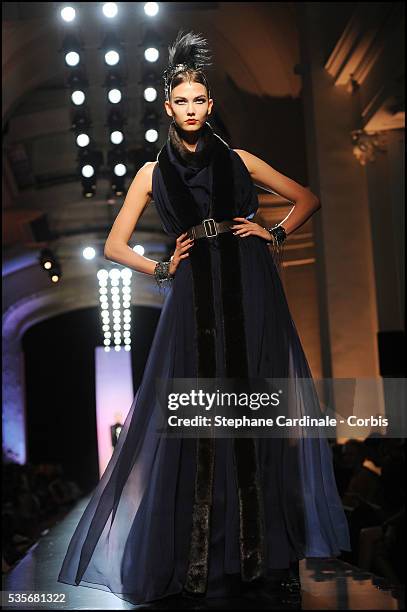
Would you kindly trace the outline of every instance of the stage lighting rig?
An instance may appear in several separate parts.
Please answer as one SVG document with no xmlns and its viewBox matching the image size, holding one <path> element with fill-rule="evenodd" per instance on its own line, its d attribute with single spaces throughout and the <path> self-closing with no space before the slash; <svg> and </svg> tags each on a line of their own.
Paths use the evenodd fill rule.
<svg viewBox="0 0 407 612">
<path fill-rule="evenodd" d="M 96 192 L 96 182 L 99 169 L 103 162 L 103 155 L 101 151 L 92 151 L 88 149 L 84 149 L 78 151 L 78 168 L 81 179 L 83 190 L 83 196 L 88 198 L 94 196 Z"/>
<path fill-rule="evenodd" d="M 159 118 L 158 114 L 154 111 L 150 110 L 145 113 L 142 121 L 144 129 L 144 136 L 145 140 L 149 143 L 153 143 L 158 140 L 159 128 Z"/>
<path fill-rule="evenodd" d="M 100 49 L 103 53 L 104 61 L 107 66 L 115 66 L 119 64 L 122 60 L 123 56 L 123 44 L 119 40 L 117 36 L 113 33 L 108 33 L 105 37 Z"/>
<path fill-rule="evenodd" d="M 64 55 L 65 64 L 70 67 L 74 67 L 80 64 L 83 51 L 83 48 L 79 41 L 77 37 L 71 34 L 69 34 L 64 37 L 62 45 L 62 51 Z"/>
<path fill-rule="evenodd" d="M 109 132 L 110 138 L 110 142 L 115 145 L 123 144 L 124 140 L 124 125 L 127 123 L 124 118 L 120 111 L 113 108 L 109 113 L 107 121 L 107 125 Z"/>
<path fill-rule="evenodd" d="M 108 101 L 112 104 L 118 104 L 122 99 L 123 92 L 124 80 L 122 76 L 112 71 L 107 74 L 104 85 L 107 91 L 107 95 Z"/>
<path fill-rule="evenodd" d="M 154 102 L 157 98 L 160 85 L 160 80 L 158 76 L 154 71 L 150 70 L 145 72 L 142 76 L 141 83 L 143 87 L 143 91 L 144 99 L 148 102 Z"/>
<path fill-rule="evenodd" d="M 125 187 L 125 180 L 128 170 L 127 152 L 121 147 L 117 147 L 108 152 L 108 166 L 111 171 L 111 187 L 113 192 L 116 196 L 120 196 L 124 194 L 126 190 Z"/>
</svg>

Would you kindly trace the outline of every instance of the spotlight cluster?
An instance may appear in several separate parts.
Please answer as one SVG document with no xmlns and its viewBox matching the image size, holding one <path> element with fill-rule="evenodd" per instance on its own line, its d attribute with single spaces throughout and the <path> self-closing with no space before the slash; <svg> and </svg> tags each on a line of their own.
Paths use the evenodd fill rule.
<svg viewBox="0 0 407 612">
<path fill-rule="evenodd" d="M 67 85 L 69 89 L 72 108 L 72 118 L 71 129 L 75 136 L 75 143 L 77 147 L 78 172 L 81 179 L 83 196 L 89 198 L 95 196 L 97 174 L 103 161 L 103 153 L 94 149 L 90 131 L 91 127 L 90 113 L 87 101 L 87 89 L 89 84 L 85 72 L 83 47 L 76 36 L 70 31 L 64 38 L 62 47 L 65 63 L 69 70 L 69 75 L 67 79 Z M 64 6 L 61 11 L 61 17 L 65 23 L 72 24 L 76 18 L 76 10 L 70 6 Z"/>
<path fill-rule="evenodd" d="M 161 40 L 156 32 L 149 28 L 146 32 L 143 41 L 143 54 L 145 62 L 143 68 L 142 82 L 143 88 L 143 98 L 146 106 L 143 118 L 143 122 L 144 140 L 149 144 L 156 143 L 159 138 L 159 114 L 154 104 L 158 99 L 158 88 L 160 81 L 156 66 L 160 57 L 159 47 L 162 46 Z M 144 7 L 146 15 L 151 17 L 157 14 L 158 10 L 158 3 L 146 3 Z"/>
<path fill-rule="evenodd" d="M 109 270 L 103 268 L 98 270 L 97 275 L 99 286 L 99 300 L 105 351 L 110 351 L 113 347 L 117 352 L 123 348 L 127 351 L 131 351 L 131 281 L 132 271 L 128 268 L 118 269 L 117 267 L 113 267 Z"/>
<path fill-rule="evenodd" d="M 124 127 L 126 123 L 123 107 L 124 101 L 124 87 L 125 83 L 123 63 L 123 46 L 117 36 L 114 32 L 108 32 L 102 45 L 102 49 L 104 56 L 104 61 L 107 71 L 104 85 L 106 89 L 106 101 L 108 105 L 107 124 L 109 132 L 109 140 L 110 148 L 107 155 L 107 163 L 110 173 L 111 192 L 115 196 L 121 196 L 125 195 L 126 191 L 125 181 L 128 170 L 127 153 L 125 131 Z"/>
<path fill-rule="evenodd" d="M 115 196 L 124 196 L 126 192 L 126 178 L 128 174 L 129 156 L 127 147 L 125 127 L 126 123 L 124 107 L 126 100 L 126 77 L 124 65 L 124 47 L 118 32 L 121 11 L 132 11 L 129 7 L 133 3 L 108 3 L 92 3 L 96 11 L 100 11 L 105 30 L 100 50 L 106 71 L 103 86 L 106 92 L 107 116 L 107 127 L 109 131 L 109 149 L 107 153 L 107 168 L 110 173 L 111 193 Z M 67 82 L 70 92 L 70 100 L 72 107 L 72 130 L 75 135 L 75 142 L 78 149 L 78 169 L 82 184 L 84 197 L 90 198 L 95 195 L 99 170 L 103 162 L 103 152 L 94 150 L 91 133 L 92 125 L 87 97 L 88 82 L 85 70 L 85 56 L 84 49 L 75 31 L 76 23 L 81 17 L 82 3 L 74 3 L 74 6 L 60 5 L 60 16 L 64 26 L 64 38 L 62 48 L 66 65 L 70 72 Z M 143 100 L 146 107 L 141 119 L 143 134 L 142 157 L 156 156 L 156 146 L 159 136 L 159 113 L 154 105 L 158 98 L 158 89 L 161 79 L 155 68 L 158 64 L 162 42 L 148 24 L 142 38 L 143 57 L 142 74 Z M 159 14 L 159 3 L 147 1 L 144 5 L 144 19 L 150 22 Z M 139 160 L 135 153 L 134 158 L 135 166 Z"/>
</svg>

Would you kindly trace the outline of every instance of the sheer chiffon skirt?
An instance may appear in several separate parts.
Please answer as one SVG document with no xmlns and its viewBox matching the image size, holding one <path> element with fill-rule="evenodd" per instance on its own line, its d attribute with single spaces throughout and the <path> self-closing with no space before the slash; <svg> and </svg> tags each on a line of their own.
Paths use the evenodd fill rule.
<svg viewBox="0 0 407 612">
<path fill-rule="evenodd" d="M 196 467 L 196 440 L 189 438 L 168 438 L 156 432 L 160 408 L 156 393 L 156 378 L 196 378 L 196 354 L 194 348 L 194 312 L 191 264 L 186 257 L 179 266 L 175 279 L 167 292 L 141 383 L 130 408 L 111 459 L 92 495 L 72 537 L 57 580 L 64 583 L 102 589 L 137 604 L 162 598 L 182 591 L 187 569 Z M 350 548 L 347 522 L 336 487 L 330 447 L 324 438 L 255 438 L 262 485 L 266 526 L 266 560 L 268 570 L 288 567 L 290 561 L 307 557 L 333 557 Z M 271 254 L 264 241 L 254 235 L 241 239 L 242 278 L 250 376 L 265 377 L 311 378 L 311 373 L 286 301 L 282 284 Z M 211 525 L 209 578 L 207 597 L 218 597 L 232 594 L 238 587 L 240 570 L 239 547 L 239 506 L 235 479 L 232 438 L 218 438 L 215 443 L 215 468 Z M 289 410 L 298 416 L 318 410 L 316 393 L 303 393 L 300 386 Z M 217 240 L 211 241 L 211 258 L 214 276 L 214 297 L 220 313 L 220 273 Z M 221 364 L 222 343 L 220 338 L 217 348 Z"/>
</svg>

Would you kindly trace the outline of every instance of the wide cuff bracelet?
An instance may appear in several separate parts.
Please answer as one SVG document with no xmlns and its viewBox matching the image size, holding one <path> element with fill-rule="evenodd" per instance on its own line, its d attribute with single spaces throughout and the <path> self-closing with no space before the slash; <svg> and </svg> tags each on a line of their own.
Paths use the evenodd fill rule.
<svg viewBox="0 0 407 612">
<path fill-rule="evenodd" d="M 287 237 L 285 229 L 281 225 L 276 225 L 269 228 L 264 228 L 270 232 L 272 239 L 271 241 L 266 241 L 269 246 L 271 243 L 273 259 L 279 271 L 281 271 L 283 255 L 283 244 Z"/>
<path fill-rule="evenodd" d="M 158 262 L 155 267 L 154 272 L 154 276 L 158 286 L 160 288 L 164 286 L 168 286 L 174 280 L 174 276 L 170 274 L 169 269 L 171 261 L 165 262 Z"/>
<path fill-rule="evenodd" d="M 272 241 L 269 241 L 268 240 L 268 245 L 271 242 L 276 246 L 280 246 L 286 239 L 287 237 L 285 229 L 280 225 L 276 225 L 274 226 L 266 229 L 271 233 L 272 237 Z"/>
</svg>

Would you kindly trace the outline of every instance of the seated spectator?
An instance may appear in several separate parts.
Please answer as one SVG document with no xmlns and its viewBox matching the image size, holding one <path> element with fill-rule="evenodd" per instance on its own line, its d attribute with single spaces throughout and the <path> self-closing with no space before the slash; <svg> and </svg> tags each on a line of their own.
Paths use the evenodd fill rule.
<svg viewBox="0 0 407 612">
<path fill-rule="evenodd" d="M 64 478 L 62 465 L 43 464 L 37 465 L 30 464 L 22 465 L 11 463 L 6 463 L 2 465 L 3 487 L 2 516 L 2 542 L 3 546 L 2 565 L 3 573 L 9 571 L 13 566 L 40 537 L 44 531 L 44 527 L 48 527 L 60 517 L 61 510 L 67 509 L 68 505 L 81 495 L 81 491 L 75 483 Z"/>
<path fill-rule="evenodd" d="M 338 489 L 340 495 L 343 496 L 348 486 L 350 480 L 354 474 L 361 466 L 364 459 L 364 446 L 362 441 L 350 439 L 345 444 L 336 444 L 332 447 L 335 471 L 335 475 Z"/>
<path fill-rule="evenodd" d="M 382 457 L 380 452 L 381 438 L 376 433 L 374 436 L 366 438 L 363 444 L 363 461 L 350 480 L 348 487 L 342 499 L 344 506 L 354 509 L 363 504 L 367 504 L 378 509 L 382 506 L 384 497 L 381 479 L 381 469 Z"/>
</svg>

